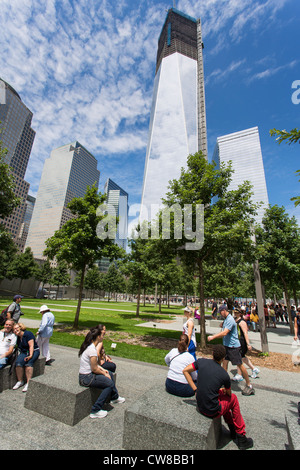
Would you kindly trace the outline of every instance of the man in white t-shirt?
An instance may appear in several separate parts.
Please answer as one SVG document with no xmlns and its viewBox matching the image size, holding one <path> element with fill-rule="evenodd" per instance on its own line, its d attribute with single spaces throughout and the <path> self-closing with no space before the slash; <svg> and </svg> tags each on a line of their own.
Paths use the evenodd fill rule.
<svg viewBox="0 0 300 470">
<path fill-rule="evenodd" d="M 12 353 L 16 344 L 17 338 L 15 334 L 13 332 L 14 321 L 10 320 L 6 320 L 4 327 L 4 329 L 0 331 L 0 369 L 4 368 L 7 365 L 9 357 Z"/>
</svg>

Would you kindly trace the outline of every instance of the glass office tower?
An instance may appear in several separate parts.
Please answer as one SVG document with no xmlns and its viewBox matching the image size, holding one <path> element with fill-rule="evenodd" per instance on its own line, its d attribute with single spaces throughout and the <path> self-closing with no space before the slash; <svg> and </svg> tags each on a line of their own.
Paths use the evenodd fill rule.
<svg viewBox="0 0 300 470">
<path fill-rule="evenodd" d="M 23 103 L 19 94 L 7 83 L 0 79 L 0 87 L 1 91 L 0 98 L 0 138 L 3 147 L 8 150 L 4 161 L 10 166 L 15 182 L 15 194 L 21 198 L 21 203 L 11 215 L 2 221 L 6 228 L 10 231 L 17 246 L 20 252 L 24 249 L 24 239 L 20 236 L 21 224 L 23 223 L 26 206 L 26 202 L 30 185 L 24 179 L 29 159 L 35 136 L 35 132 L 31 127 L 31 123 L 33 115 L 31 111 Z"/>
<path fill-rule="evenodd" d="M 44 259 L 43 252 L 46 247 L 45 242 L 49 237 L 53 236 L 55 231 L 60 229 L 73 215 L 67 207 L 68 203 L 75 197 L 84 197 L 88 186 L 95 184 L 98 189 L 100 174 L 97 168 L 97 161 L 94 156 L 83 147 L 79 142 L 75 142 L 65 145 L 56 149 L 51 152 L 50 158 L 46 159 L 43 170 L 32 216 L 26 243 L 26 247 L 30 246 L 36 259 Z"/>
<path fill-rule="evenodd" d="M 145 166 L 140 219 L 151 219 L 151 205 L 161 205 L 161 199 L 166 194 L 169 181 L 180 176 L 181 167 L 185 167 L 188 155 L 202 150 L 207 158 L 206 117 L 203 67 L 201 22 L 171 7 L 168 13 L 159 38 L 158 45 L 153 97 L 150 119 L 150 124 Z"/>
<path fill-rule="evenodd" d="M 112 180 L 108 178 L 105 184 L 104 191 L 107 196 L 106 204 L 112 208 L 111 214 L 116 216 L 118 219 L 117 230 L 115 243 L 126 251 L 127 246 L 128 226 L 128 193 L 125 191 Z"/>
<path fill-rule="evenodd" d="M 238 185 L 242 184 L 246 180 L 251 182 L 253 195 L 252 200 L 255 203 L 264 203 L 258 210 L 258 214 L 255 221 L 260 224 L 265 210 L 269 204 L 261 147 L 258 127 L 254 127 L 249 129 L 219 137 L 216 144 L 214 152 L 213 159 L 218 165 L 222 162 L 226 164 L 231 161 L 234 172 L 232 176 L 232 180 L 228 189 L 231 190 L 237 189 Z"/>
</svg>

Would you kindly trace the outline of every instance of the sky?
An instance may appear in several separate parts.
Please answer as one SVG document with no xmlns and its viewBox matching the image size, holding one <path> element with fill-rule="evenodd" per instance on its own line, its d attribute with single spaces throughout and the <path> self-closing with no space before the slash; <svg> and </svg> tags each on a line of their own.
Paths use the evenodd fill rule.
<svg viewBox="0 0 300 470">
<path fill-rule="evenodd" d="M 174 6 L 173 0 L 6 0 L 0 0 L 0 77 L 11 85 L 19 94 L 23 102 L 33 113 L 32 128 L 37 131 L 25 178 L 30 184 L 29 194 L 36 196 L 44 163 L 53 149 L 77 140 L 97 158 L 100 175 L 99 189 L 102 193 L 108 176 L 129 193 L 130 206 L 140 203 L 141 197 L 155 70 L 157 43 L 168 9 Z M 208 160 L 212 158 L 217 137 L 258 125 L 270 205 L 278 204 L 285 207 L 290 216 L 295 215 L 300 224 L 300 205 L 297 209 L 289 199 L 300 194 L 300 184 L 296 171 L 300 169 L 299 144 L 279 144 L 268 133 L 273 128 L 290 130 L 299 126 L 300 104 L 300 0 L 176 0 L 175 5 L 177 9 L 195 18 L 201 18 L 204 47 L 204 62 L 208 147 Z"/>
</svg>

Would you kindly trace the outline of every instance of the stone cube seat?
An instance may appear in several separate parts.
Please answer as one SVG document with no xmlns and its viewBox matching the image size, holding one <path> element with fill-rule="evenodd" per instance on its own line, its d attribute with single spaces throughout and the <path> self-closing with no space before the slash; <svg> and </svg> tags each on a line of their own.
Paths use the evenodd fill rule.
<svg viewBox="0 0 300 470">
<path fill-rule="evenodd" d="M 75 425 L 81 420 L 89 415 L 93 404 L 101 393 L 101 389 L 89 388 L 80 386 L 78 380 L 78 364 L 56 364 L 51 367 L 51 372 L 30 381 L 26 395 L 24 406 L 28 409 L 71 426 Z M 114 374 L 114 379 L 116 382 L 116 374 Z"/>
<path fill-rule="evenodd" d="M 285 419 L 287 430 L 288 439 L 289 445 L 289 449 L 292 450 L 300 450 L 300 426 L 298 423 L 298 414 L 296 408 L 293 412 L 293 410 L 287 410 L 285 414 Z"/>
<path fill-rule="evenodd" d="M 165 387 L 157 387 L 149 390 L 143 395 L 132 405 L 125 410 L 123 438 L 123 449 L 129 450 L 212 450 L 217 448 L 221 435 L 221 418 L 210 419 L 202 415 L 197 411 L 195 398 L 183 398 L 174 396 L 166 392 Z"/>
<path fill-rule="evenodd" d="M 6 366 L 6 367 L 0 370 L 0 392 L 13 388 L 17 381 L 16 372 L 14 368 L 11 372 L 11 368 L 10 366 Z M 44 357 L 40 357 L 35 361 L 33 369 L 33 377 L 36 377 L 44 374 L 46 358 Z"/>
</svg>

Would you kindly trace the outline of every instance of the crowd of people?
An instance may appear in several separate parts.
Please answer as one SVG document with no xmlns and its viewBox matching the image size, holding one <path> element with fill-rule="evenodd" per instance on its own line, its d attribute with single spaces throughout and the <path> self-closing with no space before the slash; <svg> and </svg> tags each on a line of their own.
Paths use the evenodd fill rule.
<svg viewBox="0 0 300 470">
<path fill-rule="evenodd" d="M 12 387 L 14 391 L 23 386 L 22 392 L 27 392 L 29 380 L 32 378 L 34 364 L 39 357 L 41 352 L 45 356 L 47 366 L 52 362 L 50 354 L 49 345 L 50 337 L 52 336 L 55 319 L 54 315 L 46 305 L 41 305 L 39 312 L 43 315 L 36 336 L 28 330 L 24 324 L 20 322 L 20 318 L 23 314 L 20 306 L 23 296 L 18 294 L 13 297 L 13 302 L 9 305 L 5 314 L 4 322 L 4 326 L 0 333 L 0 370 L 8 365 L 15 367 L 17 380 L 16 384 Z"/>
<path fill-rule="evenodd" d="M 232 393 L 230 376 L 227 371 L 229 362 L 236 366 L 237 374 L 231 379 L 236 382 L 245 381 L 246 385 L 242 391 L 243 395 L 250 396 L 255 394 L 255 389 L 251 383 L 247 368 L 251 370 L 251 378 L 255 379 L 261 371 L 253 365 L 246 353 L 252 349 L 248 334 L 249 328 L 257 332 L 259 328 L 259 319 L 256 306 L 235 305 L 232 315 L 224 301 L 219 308 L 214 299 L 211 304 L 212 318 L 216 319 L 220 316 L 223 321 L 220 325 L 220 332 L 208 336 L 208 343 L 220 338 L 223 344 L 213 345 L 213 359 L 201 358 L 196 359 L 192 352 L 196 350 L 196 343 L 194 321 L 200 322 L 200 317 L 197 307 L 194 311 L 188 307 L 183 310 L 188 320 L 184 323 L 183 332 L 180 338 L 177 348 L 173 348 L 165 357 L 165 361 L 169 368 L 165 384 L 167 392 L 174 395 L 184 397 L 191 397 L 195 395 L 197 404 L 197 410 L 202 414 L 211 418 L 222 416 L 228 425 L 231 437 L 236 440 L 239 449 L 245 449 L 253 447 L 253 439 L 246 437 L 246 426 L 240 410 L 238 398 Z M 278 320 L 287 321 L 285 310 L 281 305 L 270 304 L 265 306 L 266 326 L 271 326 L 267 323 L 268 319 L 275 328 Z M 300 342 L 300 306 L 293 317 L 295 329 L 295 335 L 294 339 Z"/>
<path fill-rule="evenodd" d="M 246 449 L 253 446 L 253 439 L 246 437 L 246 426 L 241 413 L 238 399 L 231 389 L 231 380 L 227 370 L 229 362 L 237 367 L 237 374 L 231 379 L 236 382 L 245 381 L 245 387 L 242 391 L 243 395 L 250 396 L 256 394 L 246 367 L 251 370 L 251 378 L 255 379 L 260 371 L 252 363 L 246 353 L 252 350 L 248 333 L 250 328 L 256 332 L 259 322 L 255 306 L 249 311 L 246 306 L 235 305 L 234 314 L 231 314 L 225 302 L 218 307 L 214 301 L 212 307 L 212 318 L 217 319 L 219 315 L 222 320 L 219 332 L 207 337 L 209 344 L 216 339 L 222 339 L 222 344 L 213 345 L 213 359 L 197 358 L 196 353 L 197 346 L 194 321 L 199 319 L 199 312 L 189 307 L 184 308 L 185 321 L 177 347 L 172 349 L 165 357 L 168 370 L 165 384 L 166 392 L 181 397 L 195 397 L 198 412 L 210 418 L 222 416 L 228 425 L 231 437 L 236 440 L 239 449 Z M 52 335 L 55 316 L 45 304 L 40 307 L 42 318 L 36 336 L 19 321 L 22 314 L 20 306 L 22 295 L 16 295 L 8 309 L 4 326 L 0 333 L 0 369 L 8 365 L 16 350 L 15 364 L 17 381 L 13 388 L 15 390 L 23 386 L 23 392 L 27 391 L 29 381 L 32 377 L 34 363 L 41 354 L 46 358 L 46 364 L 51 364 L 49 341 Z M 99 324 L 89 330 L 79 350 L 79 384 L 84 387 L 96 388 L 102 390 L 90 411 L 90 418 L 103 418 L 108 415 L 104 405 L 109 401 L 116 404 L 125 402 L 125 398 L 120 396 L 114 381 L 115 363 L 105 352 L 103 342 L 106 331 L 105 325 Z M 265 316 L 276 327 L 277 315 L 284 321 L 284 310 L 279 310 L 271 305 L 266 307 Z M 295 335 L 294 339 L 300 342 L 300 306 L 294 314 Z"/>
</svg>

